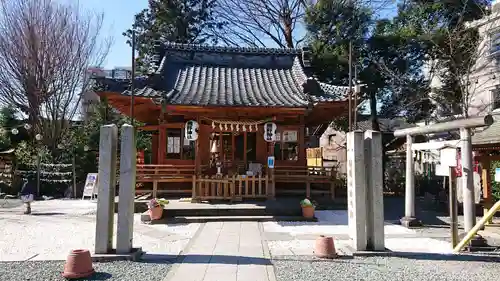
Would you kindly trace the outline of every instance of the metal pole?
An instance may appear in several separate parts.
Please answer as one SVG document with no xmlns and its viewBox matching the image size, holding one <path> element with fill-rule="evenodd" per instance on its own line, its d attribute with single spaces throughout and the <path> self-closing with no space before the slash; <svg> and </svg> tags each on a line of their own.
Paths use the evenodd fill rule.
<svg viewBox="0 0 500 281">
<path fill-rule="evenodd" d="M 455 248 L 459 241 L 458 238 L 458 215 L 457 200 L 456 179 L 454 169 L 454 167 L 449 167 L 449 206 L 450 220 L 450 224 L 452 244 L 453 248 Z"/>
<path fill-rule="evenodd" d="M 131 69 L 132 67 L 131 73 L 131 87 L 130 108 L 130 122 L 133 127 L 134 125 L 134 105 L 135 85 L 135 56 L 136 40 L 136 36 L 134 28 L 132 31 L 132 62 Z"/>
<path fill-rule="evenodd" d="M 349 117 L 348 123 L 349 121 L 349 131 L 352 131 L 353 127 L 351 126 L 353 125 L 352 122 L 352 40 L 350 40 L 349 43 L 349 63 L 348 61 L 349 69 L 349 82 L 348 80 L 349 86 L 349 90 L 348 97 L 349 101 L 348 105 Z"/>
<path fill-rule="evenodd" d="M 408 134 L 406 144 L 406 174 L 405 197 L 405 216 L 407 221 L 415 217 L 415 197 L 414 174 L 414 168 L 413 153 L 411 148 L 413 141 L 413 137 Z"/>
<path fill-rule="evenodd" d="M 76 189 L 76 170 L 75 163 L 76 165 L 75 155 L 73 151 L 72 160 L 72 168 L 73 186 L 73 197 L 76 198 L 77 198 Z"/>
<path fill-rule="evenodd" d="M 462 183 L 463 200 L 464 222 L 464 229 L 467 233 L 473 228 L 476 222 L 475 215 L 475 203 L 472 162 L 472 153 L 471 134 L 470 129 L 466 128 L 460 128 L 461 147 Z"/>
<path fill-rule="evenodd" d="M 36 161 L 37 167 L 37 180 L 36 184 L 37 188 L 37 195 L 39 198 L 40 194 L 40 182 L 41 164 L 40 149 L 38 146 L 37 151 L 37 157 Z"/>
<path fill-rule="evenodd" d="M 358 90 L 359 89 L 358 86 L 357 69 L 357 65 L 355 65 L 354 68 L 354 74 L 355 88 L 353 106 L 353 120 L 354 118 L 353 124 L 354 122 L 354 127 L 357 131 L 358 128 L 357 123 L 357 108 Z"/>
</svg>

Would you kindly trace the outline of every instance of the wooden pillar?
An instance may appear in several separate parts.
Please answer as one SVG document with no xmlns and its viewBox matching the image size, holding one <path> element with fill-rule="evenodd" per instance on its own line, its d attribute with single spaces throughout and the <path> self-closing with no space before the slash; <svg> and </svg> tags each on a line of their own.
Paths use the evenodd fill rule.
<svg viewBox="0 0 500 281">
<path fill-rule="evenodd" d="M 152 156 L 151 154 L 152 159 L 151 160 L 152 164 L 158 164 L 159 154 L 159 141 L 158 136 L 159 138 L 158 132 L 157 132 L 152 135 L 152 144 L 151 142 L 152 150 Z"/>
<path fill-rule="evenodd" d="M 200 175 L 201 173 L 201 158 L 200 141 L 202 132 L 201 128 L 201 124 L 199 116 L 196 119 L 199 126 L 198 133 L 198 138 L 195 142 L 195 172 L 196 176 Z M 193 187 L 194 189 L 194 185 L 193 183 Z"/>
<path fill-rule="evenodd" d="M 157 163 L 159 164 L 163 164 L 165 163 L 167 144 L 167 133 L 165 127 L 161 126 L 159 127 L 158 148 L 158 159 Z"/>
<path fill-rule="evenodd" d="M 306 150 L 305 137 L 305 131 L 304 116 L 300 116 L 300 125 L 298 131 L 298 141 L 299 145 L 298 158 L 299 165 L 307 165 L 306 154 L 305 155 Z"/>
<path fill-rule="evenodd" d="M 489 159 L 484 159 L 486 160 L 482 160 L 482 178 L 483 204 L 483 215 L 486 214 L 493 204 L 492 196 L 491 179 L 491 160 Z M 491 219 L 485 223 L 487 224 L 491 224 L 492 223 L 492 219 Z"/>
</svg>

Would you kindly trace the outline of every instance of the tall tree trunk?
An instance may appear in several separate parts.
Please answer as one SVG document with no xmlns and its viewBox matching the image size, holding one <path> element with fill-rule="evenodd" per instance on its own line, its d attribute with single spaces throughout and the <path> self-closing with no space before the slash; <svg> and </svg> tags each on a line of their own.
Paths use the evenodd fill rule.
<svg viewBox="0 0 500 281">
<path fill-rule="evenodd" d="M 377 103 L 376 94 L 373 90 L 371 91 L 370 92 L 370 117 L 372 124 L 372 130 L 379 131 L 380 131 L 380 127 L 378 122 L 377 113 Z"/>
</svg>

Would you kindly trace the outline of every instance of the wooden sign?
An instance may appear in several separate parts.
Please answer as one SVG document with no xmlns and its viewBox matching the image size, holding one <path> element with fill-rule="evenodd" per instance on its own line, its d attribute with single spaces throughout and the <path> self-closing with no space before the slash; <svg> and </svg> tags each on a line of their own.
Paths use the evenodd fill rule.
<svg viewBox="0 0 500 281">
<path fill-rule="evenodd" d="M 86 197 L 91 197 L 92 200 L 97 194 L 98 174 L 99 173 L 88 173 L 87 176 L 83 192 L 82 199 L 82 200 Z"/>
</svg>

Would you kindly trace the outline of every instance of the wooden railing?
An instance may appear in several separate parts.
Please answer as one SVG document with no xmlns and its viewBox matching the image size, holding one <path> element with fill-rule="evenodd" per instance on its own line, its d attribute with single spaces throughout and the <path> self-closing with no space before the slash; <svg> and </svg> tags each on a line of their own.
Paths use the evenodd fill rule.
<svg viewBox="0 0 500 281">
<path fill-rule="evenodd" d="M 137 188 L 135 193 L 152 193 L 152 197 L 157 197 L 157 193 L 187 193 L 191 192 L 192 198 L 196 200 L 205 200 L 218 199 L 238 201 L 247 198 L 274 198 L 276 193 L 276 184 L 288 184 L 285 186 L 281 185 L 278 189 L 278 193 L 303 194 L 309 198 L 312 194 L 328 193 L 332 199 L 335 197 L 335 191 L 337 179 L 336 169 L 320 167 L 292 166 L 278 166 L 274 169 L 267 169 L 267 175 L 259 176 L 244 176 L 238 175 L 221 177 L 201 175 L 197 175 L 195 165 L 137 165 L 137 183 L 152 183 L 152 189 Z M 158 183 L 187 183 L 184 185 L 174 185 L 167 189 L 158 190 Z"/>
<path fill-rule="evenodd" d="M 192 180 L 193 184 L 192 195 L 192 199 L 197 201 L 218 199 L 225 200 L 240 201 L 245 198 L 266 198 L 272 196 L 270 192 L 270 182 L 268 176 L 240 176 L 224 177 L 208 177 L 210 176 L 200 177 L 193 176 Z"/>
<path fill-rule="evenodd" d="M 153 183 L 153 190 L 146 190 L 144 189 L 138 190 L 135 192 L 152 192 L 152 196 L 156 198 L 158 191 L 158 183 L 167 182 L 181 183 L 184 182 L 191 182 L 192 178 L 195 174 L 195 165 L 137 165 L 136 172 L 136 183 Z"/>
<path fill-rule="evenodd" d="M 336 172 L 333 168 L 317 167 L 295 166 L 279 166 L 274 169 L 272 179 L 274 183 L 294 183 L 301 184 L 305 183 L 305 193 L 306 197 L 310 197 L 312 193 L 322 193 L 325 191 L 316 189 L 311 191 L 311 185 L 329 185 L 329 190 L 330 196 L 333 200 L 335 196 Z M 290 193 L 299 193 L 304 192 L 299 190 L 293 190 L 289 189 L 283 191 Z"/>
</svg>

